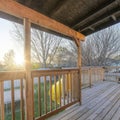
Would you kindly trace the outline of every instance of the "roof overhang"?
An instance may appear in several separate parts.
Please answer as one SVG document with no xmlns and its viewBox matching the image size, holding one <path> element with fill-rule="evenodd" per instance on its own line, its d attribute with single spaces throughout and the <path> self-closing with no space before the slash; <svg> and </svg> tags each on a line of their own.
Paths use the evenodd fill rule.
<svg viewBox="0 0 120 120">
<path fill-rule="evenodd" d="M 86 36 L 90 34 L 94 33 L 105 28 L 120 22 L 120 0 L 14 0 L 21 4 L 30 8 L 51 18 L 73 29 L 76 31 L 81 33 L 85 35 Z"/>
<path fill-rule="evenodd" d="M 27 18 L 31 21 L 30 22 L 40 26 L 46 29 L 59 33 L 74 39 L 77 40 L 75 39 L 80 40 L 84 40 L 85 38 L 86 37 L 82 34 L 74 30 L 67 26 L 63 25 L 63 24 L 52 19 L 40 13 L 20 4 L 19 3 L 12 0 L 0 0 L 0 12 L 6 13 L 21 19 Z"/>
</svg>

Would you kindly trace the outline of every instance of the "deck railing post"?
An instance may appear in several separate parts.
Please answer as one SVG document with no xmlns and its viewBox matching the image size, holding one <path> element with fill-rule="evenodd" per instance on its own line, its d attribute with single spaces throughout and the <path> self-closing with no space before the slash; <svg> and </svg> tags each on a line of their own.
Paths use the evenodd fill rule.
<svg viewBox="0 0 120 120">
<path fill-rule="evenodd" d="M 79 70 L 78 79 L 79 77 L 78 82 L 78 86 L 79 90 L 78 92 L 79 96 L 78 94 L 80 105 L 81 105 L 82 96 L 81 91 L 82 86 L 81 85 L 81 45 L 79 41 L 78 50 L 78 66 Z M 79 92 L 80 90 L 80 94 Z"/>
<path fill-rule="evenodd" d="M 81 106 L 82 103 L 81 102 L 82 99 L 80 98 L 82 98 L 81 89 L 82 88 L 81 83 L 81 47 L 80 40 L 79 39 L 75 39 L 75 42 L 77 46 L 78 52 L 78 64 L 77 65 L 79 69 L 78 72 L 78 100 Z"/>
<path fill-rule="evenodd" d="M 89 68 L 89 85 L 90 89 L 92 85 L 91 73 L 91 68 Z"/>
<path fill-rule="evenodd" d="M 0 120 L 4 120 L 5 118 L 4 104 L 4 86 L 3 88 L 4 85 L 2 81 L 0 81 Z"/>
<path fill-rule="evenodd" d="M 105 69 L 103 67 L 102 72 L 102 81 L 106 80 L 105 79 L 105 77 L 104 72 L 105 74 Z"/>
<path fill-rule="evenodd" d="M 29 20 L 30 19 L 24 18 L 24 29 L 25 45 L 25 50 L 24 48 L 25 52 L 25 64 L 26 76 L 25 91 L 26 95 L 25 93 L 26 103 L 26 120 L 34 120 L 34 116 L 33 111 L 34 111 L 34 107 L 33 102 L 34 104 L 33 99 L 33 84 L 31 76 L 31 34 L 30 36 L 31 32 L 30 34 L 31 28 L 31 24 Z"/>
</svg>

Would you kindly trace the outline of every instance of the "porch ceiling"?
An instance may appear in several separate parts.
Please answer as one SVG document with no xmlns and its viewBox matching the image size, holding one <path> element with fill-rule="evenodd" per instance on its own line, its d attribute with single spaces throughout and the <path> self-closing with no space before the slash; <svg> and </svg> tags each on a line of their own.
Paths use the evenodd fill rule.
<svg viewBox="0 0 120 120">
<path fill-rule="evenodd" d="M 95 32 L 105 28 L 109 26 L 119 22 L 120 20 L 120 0 L 15 0 L 18 2 L 35 10 L 53 19 L 66 25 L 75 30 L 84 34 L 84 35 L 88 35 Z"/>
</svg>

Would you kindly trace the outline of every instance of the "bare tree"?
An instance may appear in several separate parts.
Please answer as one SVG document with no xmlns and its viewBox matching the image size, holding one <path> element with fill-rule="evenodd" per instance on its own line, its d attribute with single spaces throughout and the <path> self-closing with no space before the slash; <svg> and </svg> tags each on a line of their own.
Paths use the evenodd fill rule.
<svg viewBox="0 0 120 120">
<path fill-rule="evenodd" d="M 32 53 L 32 57 L 33 61 L 36 61 L 44 65 L 41 67 L 48 67 L 46 66 L 52 63 L 50 62 L 52 62 L 57 51 L 59 46 L 62 39 L 62 38 L 48 33 L 41 31 L 37 29 L 32 28 L 31 31 L 32 35 L 31 33 L 31 37 Z M 22 26 L 17 24 L 12 24 L 14 25 L 13 28 L 13 33 L 14 33 L 13 35 L 16 40 L 20 42 L 21 41 L 23 42 L 24 41 L 23 32 L 23 28 Z"/>
<path fill-rule="evenodd" d="M 85 42 L 82 45 L 82 61 L 83 65 L 87 65 L 98 66 L 110 65 L 115 62 L 114 58 L 120 50 L 120 28 L 117 27 L 117 26 L 114 26 L 110 27 L 106 29 L 100 31 L 87 37 Z"/>
<path fill-rule="evenodd" d="M 116 62 L 116 60 L 114 59 L 118 54 L 118 53 L 120 50 L 120 30 L 119 26 L 115 25 L 117 26 L 113 26 L 100 31 L 91 35 L 87 36 L 85 42 L 81 42 L 82 54 L 82 65 L 85 66 L 103 66 L 110 65 Z M 70 41 L 70 45 L 72 49 L 73 54 L 74 52 L 74 57 L 78 58 L 77 57 L 77 50 L 76 45 L 71 42 Z"/>
<path fill-rule="evenodd" d="M 64 44 L 65 42 L 66 41 L 66 44 L 60 46 L 57 53 L 55 59 L 55 63 L 58 65 L 56 66 L 63 67 L 76 67 L 77 63 L 77 58 L 76 49 L 77 49 L 75 44 L 74 41 L 66 40 L 65 41 L 63 41 Z M 76 48 L 73 48 L 74 47 Z"/>
</svg>

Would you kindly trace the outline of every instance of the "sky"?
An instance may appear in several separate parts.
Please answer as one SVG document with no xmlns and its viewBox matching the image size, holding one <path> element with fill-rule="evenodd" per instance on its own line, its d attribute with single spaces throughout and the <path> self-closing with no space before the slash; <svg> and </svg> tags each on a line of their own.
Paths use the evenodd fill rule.
<svg viewBox="0 0 120 120">
<path fill-rule="evenodd" d="M 23 56 L 23 47 L 20 46 L 17 41 L 14 40 L 11 34 L 12 33 L 13 23 L 7 20 L 0 18 L 0 61 L 2 61 L 5 53 L 6 53 L 10 50 L 12 50 L 10 49 L 14 50 L 16 57 L 18 54 L 18 52 L 20 56 Z"/>
<path fill-rule="evenodd" d="M 9 48 L 13 48 L 14 44 L 13 46 L 12 41 L 10 38 L 10 32 L 9 31 L 12 26 L 13 25 L 9 22 L 2 19 L 0 19 L 0 52 L 4 52 L 8 50 Z"/>
</svg>

